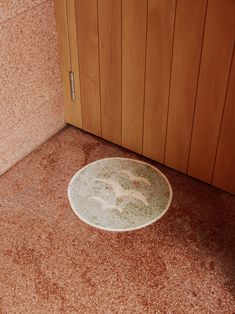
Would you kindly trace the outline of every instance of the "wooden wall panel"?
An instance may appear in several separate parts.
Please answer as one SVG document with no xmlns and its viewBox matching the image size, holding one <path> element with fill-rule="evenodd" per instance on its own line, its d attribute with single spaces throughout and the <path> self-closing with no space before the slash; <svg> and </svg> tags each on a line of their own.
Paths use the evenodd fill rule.
<svg viewBox="0 0 235 314">
<path fill-rule="evenodd" d="M 117 144 L 121 145 L 121 67 L 121 0 L 98 0 L 99 34 L 100 67 L 101 100 L 102 126 L 102 137 Z"/>
<path fill-rule="evenodd" d="M 165 164 L 171 167 L 186 173 L 187 171 L 189 153 L 193 120 L 195 102 L 198 78 L 202 43 L 207 0 L 192 1 L 184 0 L 178 0 L 177 5 L 175 29 L 173 57 L 170 95 L 168 121 L 167 136 L 165 158 Z"/>
<path fill-rule="evenodd" d="M 233 54 L 233 60 L 230 77 L 226 100 L 224 113 L 217 155 L 214 173 L 213 180 L 213 185 L 230 192 L 235 194 L 235 57 Z"/>
<path fill-rule="evenodd" d="M 235 30 L 235 0 L 229 0 L 224 1 L 220 0 L 209 0 L 208 5 L 203 49 L 196 106 L 190 155 L 188 173 L 193 176 L 209 183 L 211 182 L 219 134 L 223 108 L 224 103 L 234 42 Z"/>
<path fill-rule="evenodd" d="M 143 147 L 143 154 L 160 162 L 164 163 L 164 156 L 168 102 L 170 79 L 171 62 L 175 12 L 175 0 L 149 0 L 148 5 L 148 17 L 147 40 L 146 78 L 145 87 L 145 101 L 144 124 Z"/>
<path fill-rule="evenodd" d="M 101 136 L 101 124 L 100 101 L 100 91 L 99 68 L 99 59 L 98 36 L 97 1 L 91 0 L 75 0 L 75 4 L 77 27 L 78 45 L 80 72 L 80 79 L 82 107 L 83 129 L 92 133 Z"/>
<path fill-rule="evenodd" d="M 147 0 L 126 0 L 122 2 L 122 145 L 127 148 L 139 153 L 142 153 L 142 143 L 143 121 L 144 90 L 145 72 L 145 61 L 146 39 L 147 9 Z"/>
<path fill-rule="evenodd" d="M 195 1 L 177 0 L 55 0 L 55 7 L 61 62 L 62 85 L 64 96 L 66 121 L 113 142 L 158 161 L 192 176 L 234 193 L 235 146 L 234 77 L 234 60 L 231 68 L 234 47 L 235 27 L 235 0 L 199 0 Z M 72 103 L 70 95 L 69 73 L 71 69 L 75 75 L 76 101 Z"/>
<path fill-rule="evenodd" d="M 61 76 L 63 96 L 64 100 L 65 118 L 66 122 L 75 125 L 74 112 L 74 104 L 71 99 L 70 90 L 69 71 L 71 70 L 70 55 L 69 43 L 68 30 L 67 11 L 66 4 L 66 0 L 55 0 L 54 3 L 55 7 L 56 25 L 58 37 L 58 45 L 60 57 L 60 62 Z"/>
<path fill-rule="evenodd" d="M 82 128 L 82 113 L 81 104 L 80 83 L 79 69 L 78 54 L 77 38 L 76 23 L 75 4 L 74 0 L 67 0 L 67 5 L 68 27 L 70 52 L 71 68 L 74 74 L 75 84 L 75 93 L 76 97 L 74 104 L 74 125 L 80 128 Z"/>
</svg>

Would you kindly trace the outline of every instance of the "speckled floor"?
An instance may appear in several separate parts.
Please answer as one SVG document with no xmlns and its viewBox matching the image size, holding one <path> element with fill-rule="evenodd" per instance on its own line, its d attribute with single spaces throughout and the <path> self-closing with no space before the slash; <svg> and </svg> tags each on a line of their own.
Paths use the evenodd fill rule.
<svg viewBox="0 0 235 314">
<path fill-rule="evenodd" d="M 142 160 L 147 159 L 68 126 L 3 175 L 0 180 L 0 313 L 154 313 L 235 313 L 235 197 L 153 162 L 170 180 L 174 193 L 172 205 L 163 218 L 151 226 L 133 232 L 123 233 L 112 233 L 92 228 L 78 219 L 70 208 L 67 198 L 67 186 L 73 174 L 80 168 L 90 162 L 101 158 L 114 156 L 135 157 Z"/>
</svg>

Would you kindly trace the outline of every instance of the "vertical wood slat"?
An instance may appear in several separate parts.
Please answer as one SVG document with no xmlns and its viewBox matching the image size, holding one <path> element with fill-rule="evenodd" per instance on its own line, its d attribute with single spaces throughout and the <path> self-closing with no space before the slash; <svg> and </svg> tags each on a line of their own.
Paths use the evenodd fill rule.
<svg viewBox="0 0 235 314">
<path fill-rule="evenodd" d="M 121 145 L 121 94 L 122 96 L 121 87 L 121 0 L 98 0 L 98 11 L 99 33 L 100 68 L 101 99 L 102 127 L 102 137 L 117 144 Z"/>
<path fill-rule="evenodd" d="M 78 54 L 77 38 L 76 23 L 75 4 L 74 0 L 67 0 L 67 9 L 68 23 L 69 43 L 70 49 L 71 69 L 74 73 L 75 85 L 75 93 L 76 97 L 74 105 L 74 123 L 77 127 L 82 128 L 82 113 L 81 104 L 80 83 L 79 69 Z"/>
<path fill-rule="evenodd" d="M 173 37 L 175 12 L 175 0 L 166 1 L 164 0 L 149 0 L 148 7 L 148 16 L 146 64 L 145 98 L 144 118 L 143 153 L 146 156 L 163 163 L 164 159 L 165 142 L 169 92 Z"/>
<path fill-rule="evenodd" d="M 83 129 L 96 135 L 101 136 L 101 123 L 100 100 L 100 89 L 99 66 L 98 30 L 97 9 L 97 1 L 91 0 L 75 0 L 75 4 L 77 27 L 78 46 L 80 70 L 82 110 Z"/>
<path fill-rule="evenodd" d="M 178 0 L 177 5 L 175 31 L 172 69 L 168 121 L 165 159 L 165 164 L 173 168 L 186 173 L 188 164 L 193 118 L 196 94 L 199 70 L 201 50 L 202 44 L 207 0 L 192 1 L 184 0 Z"/>
<path fill-rule="evenodd" d="M 208 5 L 201 65 L 194 122 L 189 163 L 188 173 L 193 176 L 206 182 L 211 183 L 216 151 L 218 140 L 227 84 L 234 42 L 235 22 L 235 1 L 231 0 L 222 1 L 220 0 L 209 0 Z"/>
<path fill-rule="evenodd" d="M 69 71 L 71 70 L 70 57 L 69 45 L 68 28 L 67 15 L 66 4 L 66 0 L 55 0 L 54 3 L 55 8 L 56 24 L 57 31 L 58 37 L 58 44 L 60 59 L 61 79 L 62 83 L 62 87 L 64 102 L 65 118 L 66 122 L 71 123 L 69 124 L 74 124 L 74 104 L 71 99 L 70 90 Z"/>
<path fill-rule="evenodd" d="M 213 180 L 212 184 L 231 193 L 235 194 L 235 55 L 233 55 L 233 60 L 230 77 L 227 94 L 224 113 L 217 154 L 214 173 Z"/>
<path fill-rule="evenodd" d="M 147 13 L 147 0 L 126 0 L 122 2 L 122 145 L 127 148 L 139 153 L 143 153 L 142 152 L 143 113 L 144 99 L 145 66 L 146 35 Z"/>
</svg>

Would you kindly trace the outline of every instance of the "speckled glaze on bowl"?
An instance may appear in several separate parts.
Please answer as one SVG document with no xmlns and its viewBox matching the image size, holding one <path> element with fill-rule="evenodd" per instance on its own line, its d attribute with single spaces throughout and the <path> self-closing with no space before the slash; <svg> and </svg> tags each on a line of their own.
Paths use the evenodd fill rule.
<svg viewBox="0 0 235 314">
<path fill-rule="evenodd" d="M 68 198 L 71 206 L 76 215 L 84 222 L 94 227 L 105 230 L 112 231 L 129 231 L 138 229 L 149 225 L 162 217 L 168 209 L 171 203 L 173 194 L 171 186 L 168 180 L 158 169 L 147 163 L 129 158 L 107 158 L 93 162 L 79 170 L 73 177 L 70 182 L 68 188 Z"/>
</svg>

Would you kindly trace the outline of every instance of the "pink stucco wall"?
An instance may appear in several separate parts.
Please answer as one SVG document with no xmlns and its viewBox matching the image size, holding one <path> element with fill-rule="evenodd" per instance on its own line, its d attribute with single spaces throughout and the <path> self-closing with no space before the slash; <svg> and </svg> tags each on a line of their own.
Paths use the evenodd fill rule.
<svg viewBox="0 0 235 314">
<path fill-rule="evenodd" d="M 61 128 L 65 125 L 64 118 L 59 66 L 53 0 L 32 0 L 6 0 L 0 2 L 0 175 L 38 146 Z"/>
</svg>

